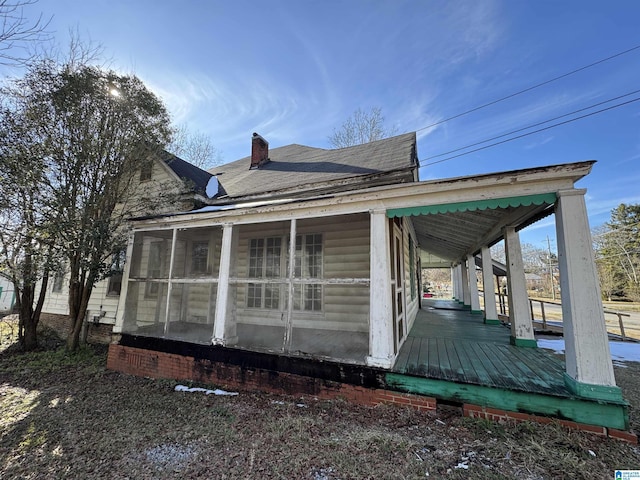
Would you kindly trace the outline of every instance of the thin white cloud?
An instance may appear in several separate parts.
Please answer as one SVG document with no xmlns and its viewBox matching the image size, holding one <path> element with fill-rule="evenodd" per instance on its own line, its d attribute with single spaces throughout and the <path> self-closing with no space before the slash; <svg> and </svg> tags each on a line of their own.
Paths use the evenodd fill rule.
<svg viewBox="0 0 640 480">
<path fill-rule="evenodd" d="M 524 146 L 524 148 L 528 150 L 536 148 L 544 145 L 554 140 L 554 136 L 548 136 L 545 138 L 541 139 L 541 140 L 530 143 Z"/>
</svg>

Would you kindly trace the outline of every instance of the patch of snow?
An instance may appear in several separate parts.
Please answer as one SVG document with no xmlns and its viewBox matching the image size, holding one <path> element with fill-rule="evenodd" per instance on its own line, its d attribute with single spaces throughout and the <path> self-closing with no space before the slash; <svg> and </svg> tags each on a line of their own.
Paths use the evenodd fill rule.
<svg viewBox="0 0 640 480">
<path fill-rule="evenodd" d="M 212 176 L 209 180 L 206 186 L 205 192 L 208 198 L 212 198 L 216 196 L 218 194 L 219 190 L 219 184 L 218 180 L 216 176 Z"/>
<path fill-rule="evenodd" d="M 329 480 L 334 477 L 333 476 L 334 470 L 332 467 L 326 468 L 320 468 L 314 467 L 310 473 L 313 475 L 313 480 Z"/>
<path fill-rule="evenodd" d="M 153 463 L 157 468 L 162 469 L 169 468 L 173 470 L 185 468 L 190 460 L 197 455 L 197 451 L 193 447 L 176 444 L 164 444 L 146 450 L 144 454 L 149 462 Z"/>
<path fill-rule="evenodd" d="M 190 388 L 186 386 L 182 385 L 176 385 L 175 391 L 194 392 L 203 392 L 207 395 L 213 394 L 214 395 L 219 395 L 234 396 L 238 395 L 238 392 L 228 392 L 220 389 L 210 390 L 196 387 Z"/>
<path fill-rule="evenodd" d="M 625 361 L 640 362 L 640 343 L 630 342 L 610 341 L 609 343 L 612 359 L 615 361 Z M 565 349 L 565 344 L 563 339 L 538 339 L 538 347 L 552 350 L 556 353 L 564 353 Z"/>
<path fill-rule="evenodd" d="M 466 462 L 461 462 L 453 468 L 458 469 L 468 469 L 469 467 L 468 463 L 465 461 Z"/>
</svg>

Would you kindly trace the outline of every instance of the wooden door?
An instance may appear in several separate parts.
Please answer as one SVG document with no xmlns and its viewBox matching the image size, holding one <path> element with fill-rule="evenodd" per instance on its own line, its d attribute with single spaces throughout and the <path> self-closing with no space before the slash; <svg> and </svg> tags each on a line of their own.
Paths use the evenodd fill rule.
<svg viewBox="0 0 640 480">
<path fill-rule="evenodd" d="M 391 250 L 392 254 L 392 284 L 394 324 L 394 350 L 396 354 L 405 335 L 406 325 L 406 315 L 405 282 L 404 262 L 403 237 L 402 231 L 394 221 Z"/>
</svg>

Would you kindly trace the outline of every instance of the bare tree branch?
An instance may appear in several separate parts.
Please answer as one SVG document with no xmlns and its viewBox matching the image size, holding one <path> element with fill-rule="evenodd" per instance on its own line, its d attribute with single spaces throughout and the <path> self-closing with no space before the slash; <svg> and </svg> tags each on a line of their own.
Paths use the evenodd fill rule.
<svg viewBox="0 0 640 480">
<path fill-rule="evenodd" d="M 38 0 L 0 0 L 0 64 L 7 65 L 16 65 L 25 63 L 32 55 L 28 52 L 30 44 L 48 41 L 51 37 L 46 30 L 51 20 L 43 18 L 42 14 L 34 21 L 28 21 L 24 13 L 24 8 L 35 4 Z"/>
<path fill-rule="evenodd" d="M 361 109 L 357 109 L 352 116 L 347 119 L 339 129 L 334 129 L 333 134 L 328 137 L 329 143 L 335 148 L 340 148 L 367 143 L 389 137 L 396 134 L 396 127 L 385 129 L 384 124 L 384 118 L 380 107 L 373 107 L 368 112 Z"/>
<path fill-rule="evenodd" d="M 212 167 L 221 163 L 221 158 L 219 153 L 213 144 L 210 137 L 203 133 L 189 131 L 185 124 L 173 128 L 171 143 L 167 147 L 168 151 L 202 169 L 207 169 Z"/>
</svg>

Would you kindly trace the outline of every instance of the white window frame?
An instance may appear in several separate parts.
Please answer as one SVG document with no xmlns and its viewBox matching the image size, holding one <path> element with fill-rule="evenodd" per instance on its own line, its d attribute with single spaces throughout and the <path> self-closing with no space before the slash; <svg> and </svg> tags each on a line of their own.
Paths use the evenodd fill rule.
<svg viewBox="0 0 640 480">
<path fill-rule="evenodd" d="M 252 238 L 248 240 L 247 275 L 249 279 L 266 279 L 281 280 L 277 282 L 248 282 L 245 305 L 247 309 L 286 310 L 288 301 L 288 289 L 282 287 L 289 282 L 288 274 L 289 236 L 272 236 L 268 237 Z M 305 233 L 296 235 L 295 261 L 293 278 L 294 288 L 293 310 L 297 312 L 322 313 L 324 307 L 323 285 L 319 283 L 310 283 L 309 279 L 322 279 L 324 272 L 324 237 L 322 233 Z M 313 262 L 305 252 L 310 248 L 314 248 L 313 257 L 319 257 L 319 261 Z M 275 263 L 273 252 L 270 256 L 269 250 L 275 247 L 276 242 L 279 249 Z"/>
</svg>

